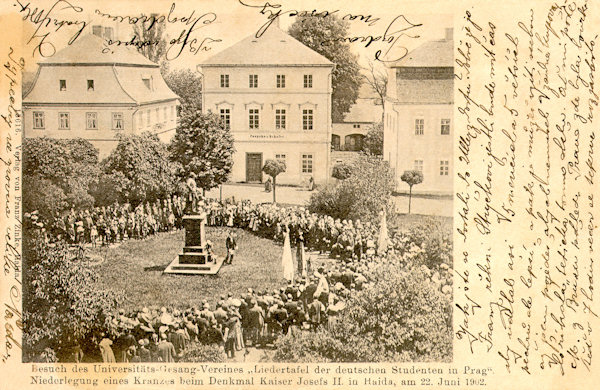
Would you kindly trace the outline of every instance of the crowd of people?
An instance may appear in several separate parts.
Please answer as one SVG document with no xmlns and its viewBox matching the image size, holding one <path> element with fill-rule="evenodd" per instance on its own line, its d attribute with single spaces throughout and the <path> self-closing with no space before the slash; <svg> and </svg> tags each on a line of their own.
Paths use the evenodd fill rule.
<svg viewBox="0 0 600 390">
<path fill-rule="evenodd" d="M 196 308 L 144 308 L 128 313 L 122 311 L 108 319 L 101 333 L 96 334 L 94 341 L 103 362 L 117 362 L 156 361 L 171 362 L 183 359 L 186 350 L 197 344 L 222 346 L 230 358 L 248 346 L 265 346 L 281 335 L 316 329 L 334 324 L 348 297 L 368 285 L 371 267 L 388 252 L 396 250 L 393 239 L 384 249 L 377 238 L 379 227 L 358 221 L 337 220 L 329 216 L 312 213 L 301 207 L 281 207 L 271 204 L 254 204 L 247 202 L 204 200 L 203 205 L 208 225 L 245 229 L 261 236 L 282 241 L 287 233 L 296 247 L 326 253 L 337 260 L 318 265 L 298 272 L 299 277 L 274 291 L 255 291 L 251 288 L 243 295 L 235 297 L 230 293 L 220 296 L 218 301 L 212 304 L 203 299 Z M 76 212 L 72 209 L 64 215 L 57 215 L 49 221 L 36 222 L 46 233 L 48 240 L 64 238 L 73 244 L 105 245 L 129 239 L 142 239 L 157 233 L 181 228 L 185 207 L 185 199 L 174 195 L 171 199 L 141 204 L 134 208 L 127 204 L 98 208 Z M 73 354 L 75 362 L 82 358 L 82 348 L 76 347 Z M 451 276 L 447 266 L 436 273 L 445 272 Z"/>
</svg>

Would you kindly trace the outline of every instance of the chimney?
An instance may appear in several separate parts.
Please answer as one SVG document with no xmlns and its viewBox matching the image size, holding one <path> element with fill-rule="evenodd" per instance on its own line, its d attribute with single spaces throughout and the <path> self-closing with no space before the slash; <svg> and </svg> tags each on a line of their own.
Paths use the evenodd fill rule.
<svg viewBox="0 0 600 390">
<path fill-rule="evenodd" d="M 453 28 L 446 28 L 445 31 L 445 40 L 450 41 L 454 40 L 453 39 Z"/>
<path fill-rule="evenodd" d="M 111 41 L 114 39 L 113 28 L 111 27 L 105 27 L 104 30 L 104 38 Z"/>
<path fill-rule="evenodd" d="M 93 25 L 92 28 L 92 34 L 101 38 L 103 37 L 103 31 L 102 26 L 98 25 Z"/>
</svg>

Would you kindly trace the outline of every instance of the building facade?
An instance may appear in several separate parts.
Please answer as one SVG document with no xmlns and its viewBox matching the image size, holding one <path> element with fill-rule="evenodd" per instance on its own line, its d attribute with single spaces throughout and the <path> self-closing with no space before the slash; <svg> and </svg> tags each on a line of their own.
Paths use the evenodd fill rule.
<svg viewBox="0 0 600 390">
<path fill-rule="evenodd" d="M 332 149 L 336 151 L 357 151 L 362 150 L 362 142 L 364 137 L 373 126 L 382 120 L 382 116 L 383 106 L 376 104 L 377 98 L 365 98 L 359 97 L 356 101 L 350 108 L 349 112 L 344 115 L 343 121 L 339 122 L 334 122 L 332 126 L 332 140 L 331 138 Z"/>
<path fill-rule="evenodd" d="M 176 130 L 178 97 L 169 89 L 160 73 L 159 65 L 150 61 L 133 49 L 118 46 L 108 53 L 103 53 L 105 39 L 97 35 L 104 30 L 94 27 L 94 33 L 79 38 L 76 42 L 39 64 L 37 73 L 30 89 L 23 98 L 24 137 L 84 138 L 89 141 L 99 150 L 101 158 L 107 156 L 116 145 L 118 134 L 139 134 L 145 131 L 155 132 L 162 141 L 168 141 Z"/>
<path fill-rule="evenodd" d="M 230 129 L 234 140 L 235 149 L 233 170 L 230 180 L 236 182 L 263 182 L 267 178 L 261 170 L 267 158 L 285 161 L 286 171 L 277 177 L 277 183 L 297 185 L 305 184 L 312 176 L 316 183 L 323 183 L 328 180 L 331 131 L 331 73 L 334 65 L 328 60 L 272 25 L 259 39 L 253 35 L 226 49 L 199 65 L 199 70 L 203 76 L 202 106 L 204 111 L 218 114 Z"/>
<path fill-rule="evenodd" d="M 448 28 L 445 39 L 427 42 L 409 53 L 405 58 L 389 67 L 386 103 L 384 113 L 384 157 L 395 171 L 398 192 L 408 192 L 409 188 L 400 178 L 404 171 L 416 169 L 423 172 L 424 182 L 413 187 L 413 193 L 422 193 L 446 195 L 453 192 L 453 50 L 452 30 Z"/>
</svg>

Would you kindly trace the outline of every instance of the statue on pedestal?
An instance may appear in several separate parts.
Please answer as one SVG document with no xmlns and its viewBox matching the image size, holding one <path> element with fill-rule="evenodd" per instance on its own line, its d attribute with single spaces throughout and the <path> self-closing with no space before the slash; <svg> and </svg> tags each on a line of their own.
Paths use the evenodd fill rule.
<svg viewBox="0 0 600 390">
<path fill-rule="evenodd" d="M 202 197 L 196 184 L 196 175 L 192 172 L 189 177 L 186 181 L 187 193 L 185 210 L 184 211 L 185 214 L 200 214 L 200 202 L 202 201 Z"/>
</svg>

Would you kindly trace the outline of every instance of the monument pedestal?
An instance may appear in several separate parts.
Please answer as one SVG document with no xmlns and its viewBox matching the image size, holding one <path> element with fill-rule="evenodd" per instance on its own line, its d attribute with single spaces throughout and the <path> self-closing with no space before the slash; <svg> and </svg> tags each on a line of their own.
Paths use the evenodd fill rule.
<svg viewBox="0 0 600 390">
<path fill-rule="evenodd" d="M 205 225 L 206 213 L 198 215 L 186 215 L 182 218 L 185 231 L 185 245 L 182 251 L 167 267 L 164 272 L 171 274 L 195 274 L 214 275 L 220 270 L 224 259 L 219 259 L 208 251 L 205 234 Z"/>
</svg>

